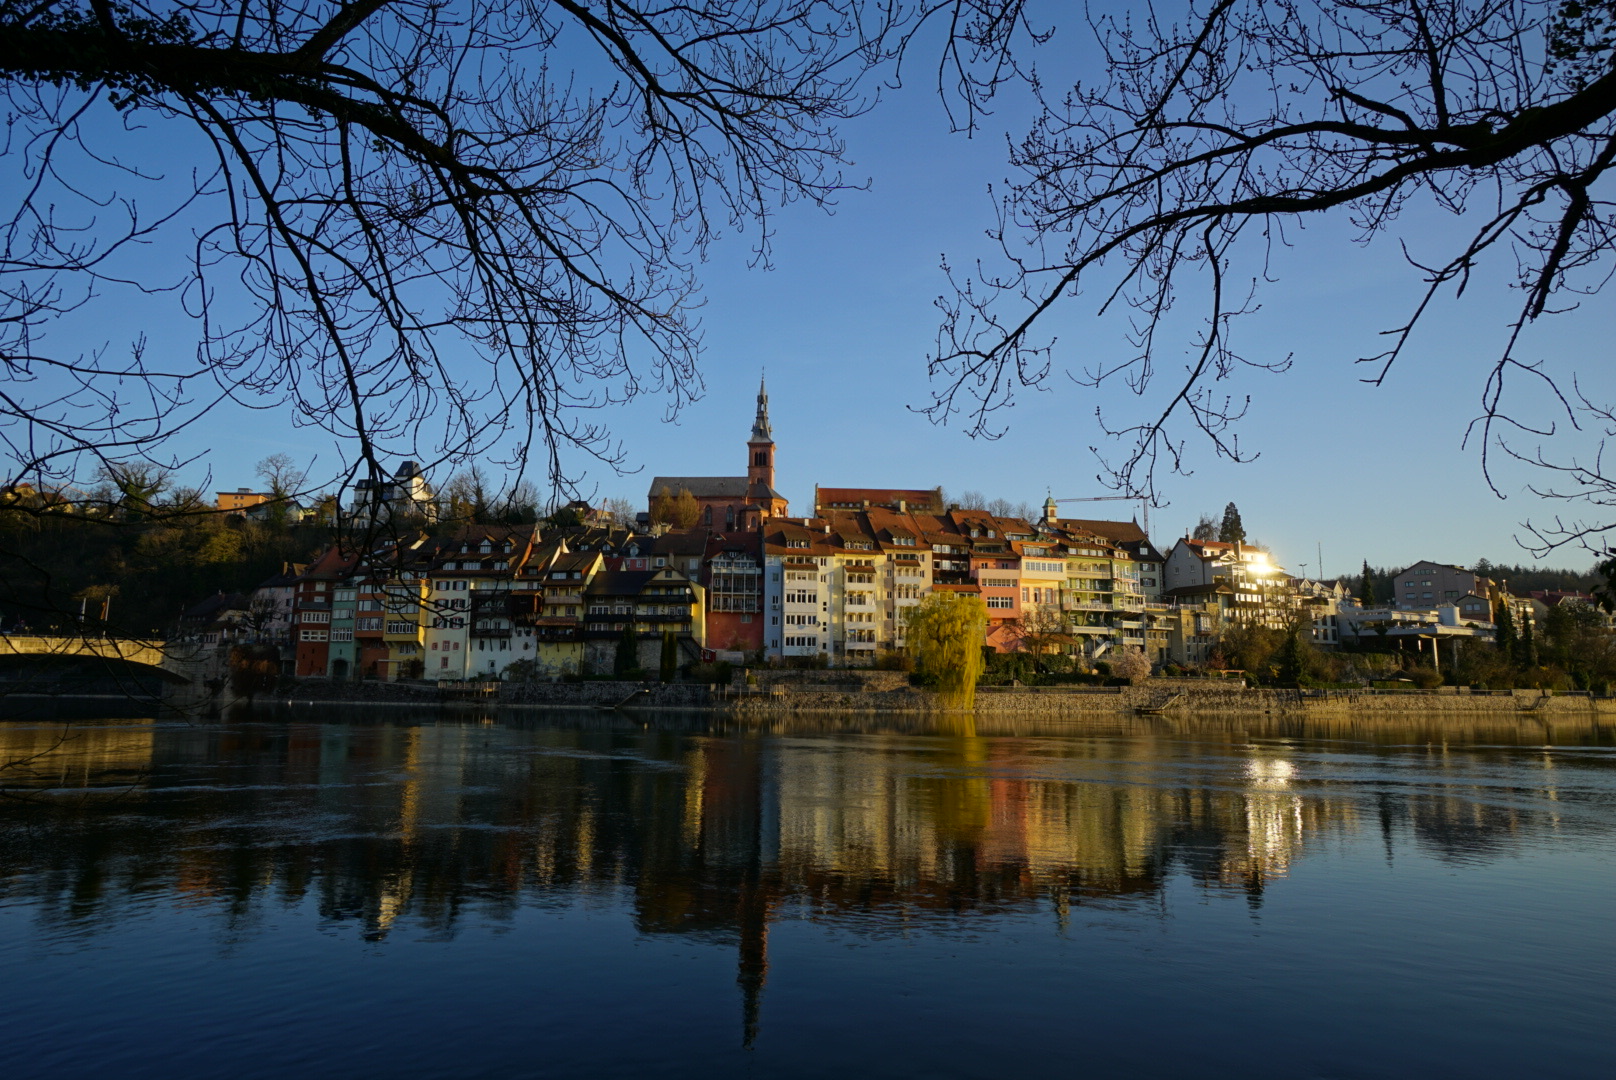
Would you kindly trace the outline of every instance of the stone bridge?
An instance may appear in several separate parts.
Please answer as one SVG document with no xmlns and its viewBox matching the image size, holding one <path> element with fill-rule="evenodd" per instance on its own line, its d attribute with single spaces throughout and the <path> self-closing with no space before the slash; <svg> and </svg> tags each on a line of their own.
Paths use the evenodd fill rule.
<svg viewBox="0 0 1616 1080">
<path fill-rule="evenodd" d="M 0 635 L 0 659 L 17 656 L 64 657 L 96 657 L 144 665 L 161 670 L 168 679 L 185 682 L 185 676 L 176 671 L 174 659 L 161 643 L 90 636 L 52 637 L 54 636 Z"/>
</svg>

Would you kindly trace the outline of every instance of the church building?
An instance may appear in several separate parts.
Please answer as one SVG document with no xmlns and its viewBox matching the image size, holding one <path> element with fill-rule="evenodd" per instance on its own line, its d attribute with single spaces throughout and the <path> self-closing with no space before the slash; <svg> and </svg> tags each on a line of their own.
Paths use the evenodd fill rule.
<svg viewBox="0 0 1616 1080">
<path fill-rule="evenodd" d="M 765 384 L 760 382 L 755 421 L 747 444 L 748 464 L 745 476 L 718 477 L 654 476 L 649 487 L 648 501 L 653 521 L 657 518 L 659 500 L 676 498 L 687 490 L 695 499 L 701 515 L 696 523 L 719 531 L 755 529 L 766 519 L 788 514 L 787 500 L 774 488 L 774 464 L 775 446 L 768 414 L 768 397 Z"/>
</svg>

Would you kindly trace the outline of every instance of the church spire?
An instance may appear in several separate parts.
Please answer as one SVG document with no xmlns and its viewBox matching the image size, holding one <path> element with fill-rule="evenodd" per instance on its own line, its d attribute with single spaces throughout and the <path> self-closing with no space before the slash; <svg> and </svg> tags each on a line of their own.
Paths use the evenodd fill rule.
<svg viewBox="0 0 1616 1080">
<path fill-rule="evenodd" d="M 772 432 L 768 414 L 768 398 L 765 379 L 760 375 L 760 387 L 757 399 L 757 411 L 750 442 L 772 442 Z"/>
</svg>

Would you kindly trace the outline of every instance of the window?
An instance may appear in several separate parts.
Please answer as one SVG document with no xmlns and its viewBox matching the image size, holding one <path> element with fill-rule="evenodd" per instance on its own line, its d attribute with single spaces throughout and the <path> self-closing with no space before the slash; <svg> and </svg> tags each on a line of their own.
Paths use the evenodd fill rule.
<svg viewBox="0 0 1616 1080">
<path fill-rule="evenodd" d="M 987 608 L 1008 609 L 1014 607 L 1014 601 L 1012 597 L 996 596 L 990 596 L 985 599 Z"/>
<path fill-rule="evenodd" d="M 305 624 L 324 623 L 329 623 L 331 616 L 330 612 L 320 611 L 306 611 L 301 613 L 300 621 Z"/>
<path fill-rule="evenodd" d="M 416 628 L 415 624 L 407 621 L 390 621 L 386 623 L 386 633 L 397 635 L 410 634 L 414 632 Z"/>
<path fill-rule="evenodd" d="M 328 630 L 302 629 L 300 636 L 301 640 L 307 642 L 324 642 L 328 640 Z"/>
<path fill-rule="evenodd" d="M 340 629 L 333 629 L 330 634 L 330 640 L 333 642 L 352 642 L 354 639 L 354 631 L 350 628 L 342 628 Z"/>
<path fill-rule="evenodd" d="M 360 631 L 378 631 L 382 629 L 382 619 L 379 617 L 358 618 L 356 625 L 356 629 Z"/>
</svg>

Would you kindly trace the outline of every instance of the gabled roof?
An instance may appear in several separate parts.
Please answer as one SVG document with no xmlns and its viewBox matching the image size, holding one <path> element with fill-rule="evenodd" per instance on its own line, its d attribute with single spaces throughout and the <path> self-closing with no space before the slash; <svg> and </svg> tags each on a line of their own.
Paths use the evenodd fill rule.
<svg viewBox="0 0 1616 1080">
<path fill-rule="evenodd" d="M 699 556 L 705 554 L 709 533 L 708 529 L 701 527 L 696 527 L 684 530 L 672 530 L 654 538 L 646 538 L 650 541 L 642 547 L 642 551 L 664 556 L 669 555 Z"/>
<path fill-rule="evenodd" d="M 1116 543 L 1138 542 L 1148 540 L 1146 534 L 1136 521 L 1125 522 L 1091 519 L 1074 519 L 1062 518 L 1056 520 L 1055 525 L 1059 528 L 1084 531 Z"/>
<path fill-rule="evenodd" d="M 595 575 L 586 588 L 586 594 L 590 596 L 637 596 L 657 572 L 648 570 L 632 571 L 603 571 Z"/>
<path fill-rule="evenodd" d="M 201 601 L 186 609 L 181 616 L 181 622 L 206 622 L 210 623 L 229 611 L 249 611 L 250 604 L 246 596 L 239 593 L 224 593 L 220 592 Z"/>
<path fill-rule="evenodd" d="M 688 490 L 696 498 L 719 498 L 742 499 L 748 495 L 750 485 L 747 477 L 719 477 L 657 476 L 651 480 L 649 491 L 654 496 L 663 494 L 676 495 L 682 490 Z"/>
<path fill-rule="evenodd" d="M 828 488 L 815 485 L 815 512 L 831 508 L 861 509 L 866 506 L 895 508 L 899 502 L 905 503 L 906 509 L 921 511 L 930 509 L 941 510 L 939 489 Z"/>
<path fill-rule="evenodd" d="M 1411 564 L 1404 569 L 1391 576 L 1394 578 L 1399 577 L 1422 566 L 1428 566 L 1436 568 L 1451 570 L 1467 574 L 1474 574 L 1473 570 L 1453 564 L 1446 564 L 1431 560 L 1421 560 Z"/>
</svg>

